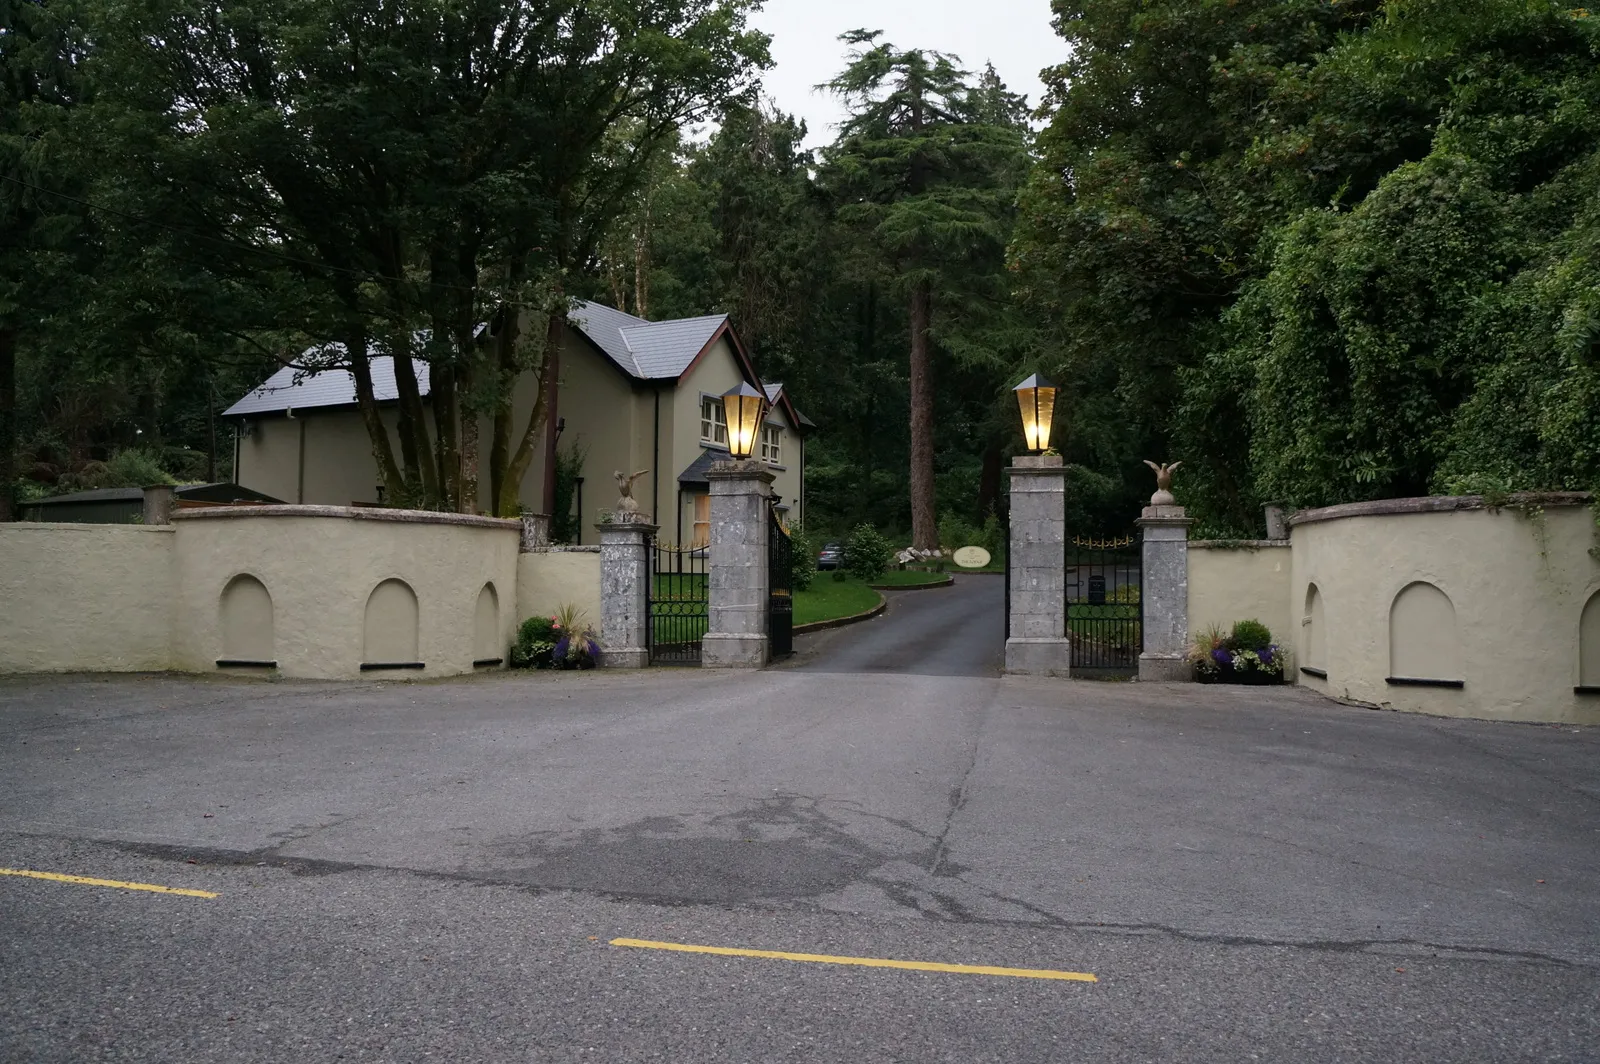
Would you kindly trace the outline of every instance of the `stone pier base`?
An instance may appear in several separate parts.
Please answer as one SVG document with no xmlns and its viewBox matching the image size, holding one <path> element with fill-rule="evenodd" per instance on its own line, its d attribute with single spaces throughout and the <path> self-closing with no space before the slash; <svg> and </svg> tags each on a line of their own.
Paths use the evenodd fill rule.
<svg viewBox="0 0 1600 1064">
<path fill-rule="evenodd" d="M 708 605 L 708 630 L 701 641 L 701 665 L 708 668 L 762 668 L 769 662 L 768 615 L 769 608 L 768 551 L 770 488 L 775 476 L 760 462 L 741 460 L 716 462 L 707 473 L 710 486 L 710 521 Z"/>
<path fill-rule="evenodd" d="M 1010 674 L 1066 677 L 1070 675 L 1070 641 L 1065 638 L 1010 638 L 1006 640 L 1004 672 Z"/>
<path fill-rule="evenodd" d="M 601 537 L 601 666 L 607 668 L 643 668 L 649 664 L 648 635 L 649 618 L 648 591 L 650 577 L 649 544 L 657 526 L 641 522 L 615 522 L 596 525 Z"/>
</svg>

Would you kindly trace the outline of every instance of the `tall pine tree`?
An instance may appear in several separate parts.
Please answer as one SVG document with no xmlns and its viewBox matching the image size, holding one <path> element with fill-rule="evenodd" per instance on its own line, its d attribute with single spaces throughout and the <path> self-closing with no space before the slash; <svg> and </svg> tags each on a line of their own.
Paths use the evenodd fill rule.
<svg viewBox="0 0 1600 1064">
<path fill-rule="evenodd" d="M 824 180 L 838 200 L 838 218 L 864 237 L 863 248 L 871 269 L 907 300 L 910 331 L 910 486 L 913 546 L 924 550 L 939 547 L 934 464 L 934 343 L 941 300 L 961 287 L 975 259 L 992 258 L 1007 242 L 1017 167 L 1025 149 L 1021 129 L 1005 120 L 992 84 L 976 91 L 955 56 L 879 43 L 877 31 L 855 30 L 840 38 L 853 47 L 847 68 L 825 86 L 843 98 L 850 111 L 835 144 L 825 150 Z"/>
</svg>

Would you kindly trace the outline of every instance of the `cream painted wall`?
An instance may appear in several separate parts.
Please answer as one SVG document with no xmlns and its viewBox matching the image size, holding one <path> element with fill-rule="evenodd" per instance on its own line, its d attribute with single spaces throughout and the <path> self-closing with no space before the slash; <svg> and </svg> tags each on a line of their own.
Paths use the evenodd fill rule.
<svg viewBox="0 0 1600 1064">
<path fill-rule="evenodd" d="M 172 660 L 178 669 L 213 672 L 223 652 L 220 616 L 222 591 L 235 576 L 246 572 L 261 581 L 272 600 L 275 659 L 282 676 L 349 680 L 362 676 L 366 611 L 373 589 L 387 579 L 402 579 L 416 595 L 419 610 L 417 656 L 427 667 L 419 671 L 368 673 L 368 677 L 408 678 L 451 675 L 471 671 L 475 653 L 476 608 L 483 585 L 492 581 L 499 597 L 501 641 L 508 646 L 513 632 L 520 530 L 516 522 L 391 510 L 240 508 L 182 511 L 175 517 L 176 567 L 162 591 L 177 603 Z"/>
<path fill-rule="evenodd" d="M 561 606 L 569 603 L 577 605 L 596 629 L 600 628 L 600 555 L 598 550 L 575 550 L 558 548 L 551 551 L 522 554 L 518 559 L 518 577 L 516 589 L 516 617 L 518 623 L 529 617 L 554 615 Z"/>
<path fill-rule="evenodd" d="M 635 383 L 581 337 L 570 332 L 562 343 L 556 416 L 566 420 L 559 447 L 582 446 L 586 452 L 580 528 L 583 542 L 595 543 L 598 514 L 616 503 L 615 471 L 651 470 L 633 488 L 642 508 L 658 516 L 665 535 L 677 536 L 678 475 L 700 455 L 699 404 L 701 394 L 720 395 L 743 379 L 729 340 L 720 338 L 682 382 L 660 381 L 660 451 L 656 447 L 657 389 Z M 290 503 L 342 506 L 377 501 L 378 474 L 368 435 L 358 410 L 298 411 L 295 417 L 253 418 L 251 433 L 239 441 L 238 483 Z M 784 467 L 774 467 L 775 488 L 797 518 L 801 481 L 801 446 L 798 432 L 779 412 L 771 417 L 784 428 Z M 521 506 L 536 513 L 542 509 L 546 449 L 541 435 L 518 493 Z M 519 442 L 536 398 L 536 379 L 529 373 L 518 379 L 513 400 L 513 447 Z M 492 420 L 480 419 L 480 481 L 486 493 Z M 394 432 L 398 412 L 390 405 L 381 412 L 399 457 Z M 302 434 L 304 442 L 303 494 L 301 462 Z M 491 508 L 485 495 L 480 508 Z"/>
<path fill-rule="evenodd" d="M 1289 602 L 1292 555 L 1289 545 L 1211 546 L 1198 542 L 1190 545 L 1188 556 L 1188 621 L 1191 637 L 1202 628 L 1215 624 L 1229 629 L 1236 621 L 1253 618 L 1267 625 L 1279 646 L 1292 654 L 1297 644 L 1298 616 L 1291 625 Z"/>
<path fill-rule="evenodd" d="M 238 484 L 289 503 L 344 506 L 377 502 L 379 478 L 369 436 L 358 411 L 351 409 L 298 412 L 294 418 L 278 417 L 253 419 L 250 434 L 239 441 Z M 398 443 L 394 434 L 398 413 L 391 406 L 380 412 L 398 454 Z M 300 449 L 303 434 L 305 446 L 304 493 L 301 497 Z"/>
<path fill-rule="evenodd" d="M 583 508 L 578 520 L 583 540 L 593 544 L 599 540 L 594 528 L 600 510 L 613 508 L 618 496 L 613 474 L 619 470 L 627 474 L 652 466 L 648 450 L 640 455 L 640 433 L 648 436 L 652 424 L 643 410 L 649 394 L 636 391 L 630 380 L 580 338 L 572 336 L 564 348 L 559 378 L 558 412 L 567 421 L 558 446 L 564 450 L 576 444 L 585 449 Z M 634 485 L 634 495 L 643 509 L 650 510 L 648 473 Z"/>
<path fill-rule="evenodd" d="M 742 372 L 729 340 L 721 338 L 679 383 L 672 397 L 673 415 L 671 435 L 663 437 L 672 441 L 671 489 L 676 492 L 678 475 L 702 454 L 700 405 L 704 396 L 719 397 L 743 380 Z M 790 508 L 790 521 L 800 520 L 801 448 L 799 433 L 780 411 L 773 411 L 767 421 L 784 429 L 782 465 L 769 467 L 776 477 L 772 488 Z M 693 504 L 686 493 L 678 507 L 670 503 L 663 508 L 663 513 L 681 512 L 683 521 L 682 539 L 686 543 L 692 539 Z M 677 537 L 677 529 L 675 525 L 664 527 L 662 534 Z M 663 495 L 668 491 L 667 484 L 663 483 Z"/>
<path fill-rule="evenodd" d="M 171 594 L 175 535 L 170 527 L 41 523 L 0 524 L 0 672 L 99 671 L 162 670 L 170 667 L 173 623 Z"/>
<path fill-rule="evenodd" d="M 1489 719 L 1600 723 L 1600 697 L 1575 693 L 1580 681 L 1580 627 L 1585 605 L 1600 588 L 1600 563 L 1588 554 L 1596 532 L 1590 507 L 1550 505 L 1537 523 L 1510 508 L 1379 514 L 1293 524 L 1292 569 L 1288 600 L 1298 615 L 1306 611 L 1308 585 L 1316 583 L 1321 605 L 1321 631 L 1313 637 L 1324 646 L 1326 680 L 1300 673 L 1299 683 L 1338 697 L 1402 710 Z M 1427 678 L 1464 680 L 1462 689 L 1392 685 L 1391 613 L 1398 595 L 1417 580 L 1431 584 L 1449 598 L 1454 613 L 1457 645 L 1445 660 L 1459 662 L 1460 676 Z M 1435 657 L 1448 652 L 1424 642 L 1418 653 Z"/>
</svg>

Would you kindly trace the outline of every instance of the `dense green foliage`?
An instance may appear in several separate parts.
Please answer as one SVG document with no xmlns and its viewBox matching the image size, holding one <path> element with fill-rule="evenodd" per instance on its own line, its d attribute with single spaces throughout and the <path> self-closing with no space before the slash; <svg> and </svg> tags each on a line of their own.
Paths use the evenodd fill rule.
<svg viewBox="0 0 1600 1064">
<path fill-rule="evenodd" d="M 1318 0 L 1056 0 L 1059 24 L 1075 53 L 1053 78 L 1052 110 L 1013 251 L 1020 296 L 1047 321 L 1068 390 L 1061 446 L 1070 459 L 1124 483 L 1139 483 L 1134 464 L 1142 457 L 1184 458 L 1178 493 L 1214 531 L 1254 532 L 1264 499 L 1307 505 L 1439 491 L 1460 476 L 1490 472 L 1521 487 L 1588 487 L 1600 482 L 1600 396 L 1595 379 L 1600 293 L 1600 18 L 1537 0 L 1322 3 Z"/>
<path fill-rule="evenodd" d="M 1184 460 L 1175 488 L 1207 534 L 1259 534 L 1262 501 L 1307 505 L 1450 490 L 1600 486 L 1600 17 L 1543 0 L 1052 0 L 1065 53 L 1030 133 L 1024 101 L 950 56 L 847 33 L 834 90 L 849 110 L 835 140 L 819 152 L 804 149 L 805 127 L 759 99 L 767 40 L 744 27 L 748 0 L 414 0 L 376 8 L 367 1 L 0 0 L 0 483 L 28 494 L 160 471 L 186 479 L 227 477 L 232 439 L 216 413 L 283 362 L 322 344 L 312 362 L 364 358 L 403 346 L 430 363 L 435 403 L 456 415 L 433 427 L 403 379 L 398 429 L 369 429 L 389 497 L 417 505 L 501 511 L 545 424 L 510 420 L 508 381 L 542 365 L 550 321 L 567 296 L 588 296 L 655 319 L 728 311 L 767 381 L 780 382 L 820 430 L 806 442 L 807 523 L 820 536 L 866 524 L 919 545 L 1003 547 L 1002 467 L 1021 447 L 1009 386 L 1036 369 L 1061 383 L 1054 442 L 1068 460 L 1068 523 L 1090 535 L 1124 529 L 1151 487 L 1142 459 Z M 685 131 L 708 117 L 717 128 L 702 142 Z"/>
<path fill-rule="evenodd" d="M 795 592 L 809 590 L 817 574 L 817 553 L 820 548 L 814 537 L 808 534 L 802 525 L 796 524 L 790 529 L 791 559 L 790 588 Z"/>
</svg>

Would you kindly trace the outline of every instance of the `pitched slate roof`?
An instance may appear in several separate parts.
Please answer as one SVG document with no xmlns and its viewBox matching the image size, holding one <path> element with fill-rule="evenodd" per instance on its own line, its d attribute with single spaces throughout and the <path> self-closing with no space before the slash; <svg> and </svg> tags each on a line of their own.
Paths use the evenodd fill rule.
<svg viewBox="0 0 1600 1064">
<path fill-rule="evenodd" d="M 770 405 L 777 406 L 783 394 L 783 384 L 779 383 L 763 384 Z M 816 428 L 815 423 L 797 409 L 793 407 L 792 402 L 785 400 L 786 407 L 793 412 L 798 428 Z"/>
<path fill-rule="evenodd" d="M 680 473 L 677 479 L 680 485 L 690 486 L 709 487 L 708 471 L 716 461 L 726 460 L 728 452 L 724 450 L 702 449 L 701 453 Z"/>
<path fill-rule="evenodd" d="M 579 301 L 568 315 L 573 324 L 623 370 L 633 377 L 643 379 L 671 379 L 682 375 L 728 319 L 726 314 L 653 322 L 593 302 Z"/>
<path fill-rule="evenodd" d="M 276 372 L 263 384 L 223 412 L 224 417 L 251 415 L 285 410 L 350 405 L 356 402 L 354 377 L 350 370 L 343 368 L 309 370 L 286 366 Z M 375 399 L 380 402 L 395 400 L 398 396 L 392 356 L 373 356 L 370 361 Z M 310 362 L 312 356 L 325 361 L 343 356 L 344 348 L 337 343 L 307 350 L 304 357 Z M 429 365 L 424 361 L 412 360 L 421 396 L 429 395 Z"/>
<path fill-rule="evenodd" d="M 682 375 L 729 318 L 724 314 L 654 322 L 593 302 L 577 301 L 568 315 L 571 322 L 629 377 L 646 380 L 672 380 Z M 338 365 L 346 355 L 342 344 L 332 343 L 306 349 L 301 358 L 302 363 L 327 364 L 332 368 L 312 370 L 288 367 L 278 370 L 266 382 L 224 411 L 224 416 L 239 417 L 297 409 L 354 405 L 356 401 L 353 374 Z M 378 355 L 370 358 L 375 398 L 379 403 L 398 399 L 392 356 Z M 429 364 L 413 359 L 420 395 L 429 395 Z M 426 331 L 417 334 L 420 341 L 426 341 Z"/>
</svg>

